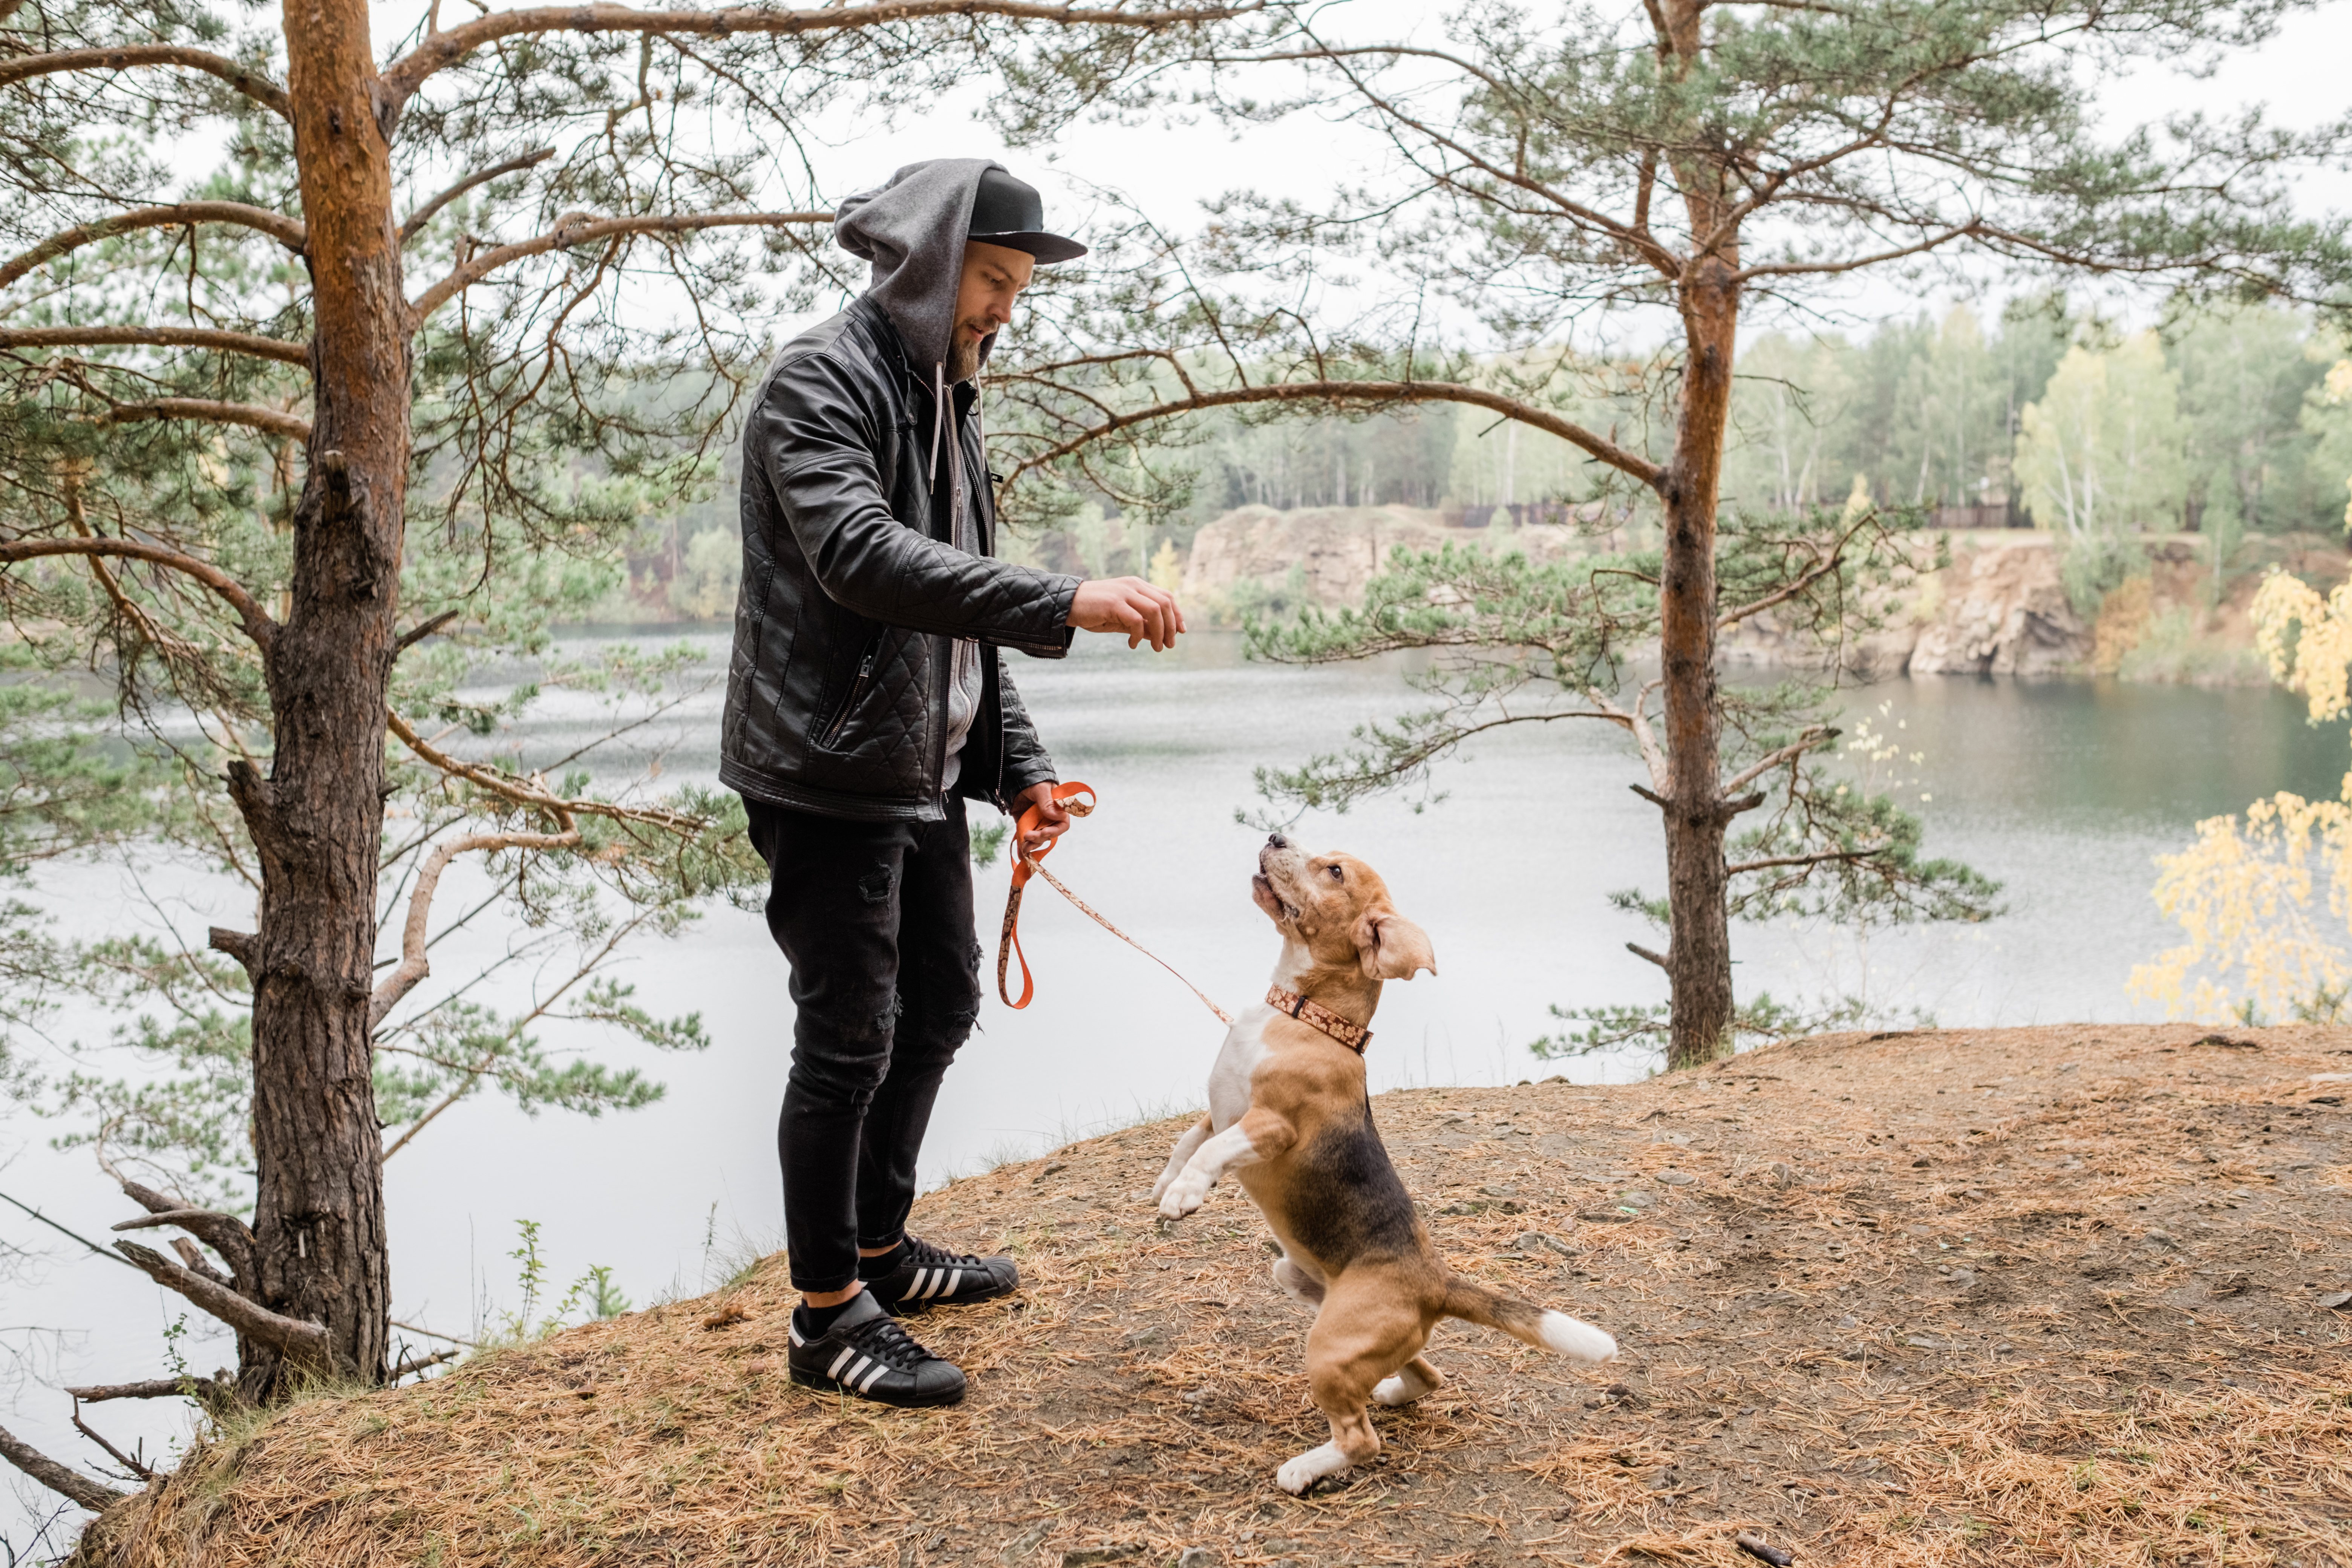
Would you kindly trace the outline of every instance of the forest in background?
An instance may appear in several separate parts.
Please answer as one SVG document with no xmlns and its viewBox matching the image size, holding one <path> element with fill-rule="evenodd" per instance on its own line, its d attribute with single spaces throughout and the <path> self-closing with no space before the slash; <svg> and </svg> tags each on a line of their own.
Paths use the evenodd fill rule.
<svg viewBox="0 0 2352 1568">
<path fill-rule="evenodd" d="M 2224 555 L 2246 534 L 2344 530 L 2352 463 L 2352 399 L 2330 395 L 2328 374 L 2347 347 L 2305 314 L 2272 305 L 2187 314 L 2134 334 L 2054 295 L 2014 300 L 1992 321 L 1967 305 L 1880 323 L 1866 333 L 1773 331 L 1755 335 L 1742 352 L 1724 488 L 1726 506 L 1764 513 L 1843 505 L 1858 481 L 1885 508 L 2011 510 L 2012 521 L 2061 531 L 2074 544 L 2076 594 L 2091 605 L 2132 569 L 2131 535 L 2201 531 Z M 1165 456 L 1194 475 L 1185 504 L 1164 516 L 1125 516 L 1100 505 L 1035 538 L 1007 541 L 1013 557 L 1093 575 L 1169 574 L 1199 529 L 1232 509 L 1402 506 L 1436 510 L 1590 501 L 1606 488 L 1605 475 L 1566 441 L 1472 407 L 1441 403 L 1357 419 L 1267 420 L 1232 411 L 1197 418 L 1165 437 Z M 628 584 L 599 611 L 608 620 L 715 619 L 731 614 L 739 563 L 735 463 L 730 447 L 713 491 L 700 503 L 647 518 L 628 552 Z M 1673 393 L 1660 366 L 1637 361 L 1597 363 L 1521 356 L 1488 373 L 1542 382 L 1570 417 L 1640 440 Z"/>
</svg>

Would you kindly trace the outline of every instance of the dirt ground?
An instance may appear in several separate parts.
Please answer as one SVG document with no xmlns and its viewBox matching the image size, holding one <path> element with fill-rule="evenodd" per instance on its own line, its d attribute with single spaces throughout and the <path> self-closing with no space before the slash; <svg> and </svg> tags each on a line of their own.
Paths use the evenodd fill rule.
<svg viewBox="0 0 2352 1568">
<path fill-rule="evenodd" d="M 972 1397 L 947 1412 L 882 1412 L 792 1389 L 783 1363 L 790 1295 L 778 1259 L 733 1291 L 571 1331 L 408 1390 L 310 1402 L 205 1449 L 162 1489 L 113 1510 L 89 1542 L 91 1557 L 119 1563 L 993 1565 L 1747 1563 L 1733 1536 L 1749 1531 L 1803 1563 L 2352 1565 L 2352 1029 L 2209 1030 L 2182 1025 L 1822 1037 L 1636 1086 L 1402 1090 L 1376 1100 L 1377 1121 L 1443 1252 L 1461 1269 L 1607 1327 L 1623 1346 L 1616 1363 L 1582 1369 L 1467 1325 L 1444 1325 L 1429 1352 L 1451 1382 L 1415 1407 L 1376 1414 L 1383 1455 L 1300 1500 L 1274 1488 L 1276 1464 L 1326 1436 L 1300 1373 L 1307 1312 L 1272 1287 L 1263 1226 L 1231 1183 L 1187 1222 L 1161 1223 L 1142 1199 L 1180 1123 L 1131 1129 L 956 1184 L 922 1200 L 914 1224 L 928 1237 L 1017 1252 L 1030 1286 L 1017 1300 L 930 1314 L 919 1331 L 973 1374 Z"/>
</svg>

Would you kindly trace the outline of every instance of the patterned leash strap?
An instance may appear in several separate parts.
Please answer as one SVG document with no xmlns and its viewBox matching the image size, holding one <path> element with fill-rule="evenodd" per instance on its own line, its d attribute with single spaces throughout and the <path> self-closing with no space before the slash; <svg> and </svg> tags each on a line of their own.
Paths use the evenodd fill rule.
<svg viewBox="0 0 2352 1568">
<path fill-rule="evenodd" d="M 1058 840 L 1047 840 L 1034 855 L 1024 852 L 1022 846 L 1039 824 L 1040 811 L 1034 805 L 1024 813 L 1013 832 L 1015 865 L 1002 929 L 997 967 L 1000 999 L 1015 1010 L 1027 1007 L 1034 997 L 1034 981 L 1020 942 L 1017 925 L 1023 890 L 1033 873 L 1040 877 L 1089 919 L 1171 973 L 1230 1027 L 1234 1018 L 1178 971 L 1090 907 L 1040 863 Z M 1089 816 L 1097 805 L 1097 795 L 1088 784 L 1074 782 L 1056 785 L 1053 797 L 1075 816 Z M 1007 984 L 1008 961 L 1018 958 L 1024 985 L 1017 1001 L 1010 995 Z"/>
</svg>

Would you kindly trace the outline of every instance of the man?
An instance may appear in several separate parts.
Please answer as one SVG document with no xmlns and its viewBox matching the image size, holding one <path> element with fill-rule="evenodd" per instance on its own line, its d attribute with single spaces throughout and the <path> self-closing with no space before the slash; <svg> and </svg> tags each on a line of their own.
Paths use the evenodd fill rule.
<svg viewBox="0 0 2352 1568">
<path fill-rule="evenodd" d="M 1137 578 L 1087 582 L 991 560 L 995 521 L 973 382 L 1035 267 L 1083 256 L 1086 247 L 1045 230 L 1039 194 L 986 160 L 939 160 L 901 168 L 881 190 L 845 201 L 835 217 L 838 242 L 873 268 L 866 294 L 784 347 L 771 367 L 746 424 L 740 514 L 745 557 L 721 744 L 721 779 L 745 797 L 751 839 L 771 868 L 768 925 L 790 963 L 796 1039 L 779 1131 L 791 1277 L 804 1299 L 793 1316 L 790 1365 L 794 1383 L 898 1405 L 953 1404 L 966 1388 L 961 1370 L 925 1352 L 896 1321 L 899 1310 L 986 1299 L 1018 1288 L 1013 1259 L 957 1254 L 905 1234 L 923 1136 L 943 1072 L 973 1026 L 981 997 L 965 801 L 985 800 L 1010 816 L 1038 807 L 1041 840 L 1066 830 L 1068 816 L 1050 797 L 1055 775 L 997 650 L 1058 658 L 1077 627 L 1170 647 L 1184 625 L 1173 597 Z"/>
</svg>

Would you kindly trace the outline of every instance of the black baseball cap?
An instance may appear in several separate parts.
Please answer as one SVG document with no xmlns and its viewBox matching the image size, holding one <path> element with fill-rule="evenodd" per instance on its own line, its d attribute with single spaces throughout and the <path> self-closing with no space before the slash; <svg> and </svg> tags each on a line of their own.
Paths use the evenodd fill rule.
<svg viewBox="0 0 2352 1568">
<path fill-rule="evenodd" d="M 1068 237 L 1045 231 L 1042 196 L 1037 190 L 1002 169 L 992 167 L 982 172 L 976 188 L 967 238 L 1026 252 L 1044 264 L 1061 262 L 1087 255 L 1087 247 Z"/>
</svg>

